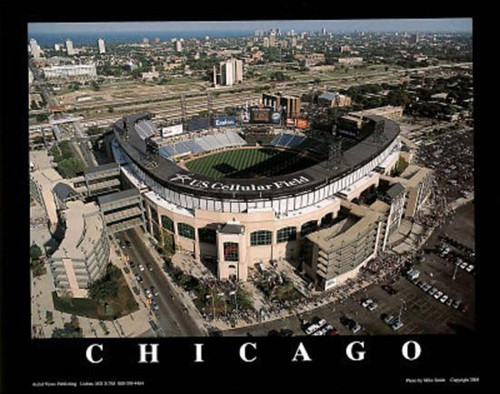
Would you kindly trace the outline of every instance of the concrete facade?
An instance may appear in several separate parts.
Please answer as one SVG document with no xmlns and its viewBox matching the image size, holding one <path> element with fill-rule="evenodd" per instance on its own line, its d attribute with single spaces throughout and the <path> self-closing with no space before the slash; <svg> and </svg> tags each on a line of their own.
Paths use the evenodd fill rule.
<svg viewBox="0 0 500 394">
<path fill-rule="evenodd" d="M 109 262 L 109 242 L 99 210 L 95 203 L 85 204 L 81 201 L 72 201 L 67 203 L 67 209 L 61 212 L 61 219 L 64 223 L 66 229 L 64 238 L 56 252 L 50 257 L 50 267 L 53 275 L 56 288 L 61 293 L 69 293 L 76 298 L 86 297 L 88 285 L 102 277 Z"/>
</svg>

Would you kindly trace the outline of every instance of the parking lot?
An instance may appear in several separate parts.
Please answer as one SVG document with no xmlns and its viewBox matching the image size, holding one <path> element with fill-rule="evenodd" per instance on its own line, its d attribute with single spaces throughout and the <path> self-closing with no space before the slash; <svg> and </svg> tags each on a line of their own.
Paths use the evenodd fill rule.
<svg viewBox="0 0 500 394">
<path fill-rule="evenodd" d="M 449 262 L 437 255 L 434 249 L 445 234 L 471 248 L 474 246 L 474 204 L 470 203 L 458 209 L 455 215 L 440 228 L 436 230 L 423 247 L 423 254 L 414 262 L 414 266 L 420 273 L 419 279 L 437 289 L 452 298 L 470 306 L 466 313 L 440 302 L 404 277 L 399 277 L 391 286 L 398 292 L 390 296 L 379 284 L 374 284 L 357 293 L 342 304 L 332 303 L 318 308 L 310 312 L 289 318 L 224 332 L 224 336 L 239 336 L 244 335 L 267 336 L 271 330 L 279 331 L 284 329 L 293 331 L 293 335 L 305 335 L 301 322 L 301 318 L 311 322 L 318 319 L 324 319 L 335 328 L 339 335 L 353 335 L 349 329 L 341 324 L 341 317 L 346 316 L 358 322 L 363 328 L 354 335 L 426 334 L 442 334 L 465 333 L 475 329 L 475 280 L 474 271 L 470 273 L 455 266 L 454 262 Z M 400 311 L 403 326 L 395 331 L 383 321 L 383 316 L 390 315 L 397 317 Z M 367 298 L 371 298 L 379 305 L 372 312 L 360 304 Z"/>
</svg>

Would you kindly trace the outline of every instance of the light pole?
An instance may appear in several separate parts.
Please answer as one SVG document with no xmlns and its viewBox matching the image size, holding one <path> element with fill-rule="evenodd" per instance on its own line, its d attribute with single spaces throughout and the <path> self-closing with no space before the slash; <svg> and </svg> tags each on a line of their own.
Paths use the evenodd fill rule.
<svg viewBox="0 0 500 394">
<path fill-rule="evenodd" d="M 235 307 L 236 313 L 238 312 L 237 295 L 237 289 L 232 291 L 228 294 L 230 295 L 234 295 L 235 301 Z"/>
<path fill-rule="evenodd" d="M 458 269 L 458 265 L 456 265 L 455 268 L 452 279 L 453 280 L 455 281 Z"/>
</svg>

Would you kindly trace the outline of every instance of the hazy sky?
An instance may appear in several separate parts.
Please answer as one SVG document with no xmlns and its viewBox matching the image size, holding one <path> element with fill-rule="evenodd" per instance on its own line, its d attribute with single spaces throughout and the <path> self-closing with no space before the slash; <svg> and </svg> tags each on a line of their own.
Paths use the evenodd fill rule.
<svg viewBox="0 0 500 394">
<path fill-rule="evenodd" d="M 409 31 L 464 32 L 472 32 L 472 18 L 454 18 L 452 19 L 384 19 L 362 20 L 289 20 L 261 21 L 253 21 L 195 22 L 137 22 L 91 23 L 29 23 L 29 33 L 74 33 L 97 32 L 146 32 L 151 31 L 155 32 L 196 31 L 203 31 L 207 33 L 218 31 L 251 31 L 259 29 L 267 30 L 273 28 L 279 28 L 283 30 L 291 30 L 302 31 L 319 30 L 324 27 L 329 31 L 335 32 L 340 31 L 348 32 L 355 31 Z"/>
</svg>

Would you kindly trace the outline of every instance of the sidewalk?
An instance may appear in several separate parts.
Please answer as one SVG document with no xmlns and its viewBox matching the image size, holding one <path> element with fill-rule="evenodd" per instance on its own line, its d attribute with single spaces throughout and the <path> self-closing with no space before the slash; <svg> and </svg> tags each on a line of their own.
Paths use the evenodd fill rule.
<svg viewBox="0 0 500 394">
<path fill-rule="evenodd" d="M 51 338 L 53 332 L 55 328 L 63 328 L 65 323 L 70 322 L 72 315 L 55 310 L 52 295 L 55 290 L 52 275 L 47 265 L 47 273 L 34 279 L 31 274 L 32 324 L 32 338 Z M 137 311 L 114 321 L 102 321 L 102 323 L 97 319 L 93 319 L 80 316 L 77 316 L 84 337 L 136 337 L 141 335 L 151 329 L 149 311 L 137 296 L 132 292 L 141 308 Z M 111 261 L 122 269 L 123 264 L 113 249 L 113 245 L 111 245 Z M 46 324 L 46 311 L 52 312 L 54 324 Z M 125 275 L 128 284 L 130 285 L 130 279 Z"/>
<path fill-rule="evenodd" d="M 196 323 L 199 329 L 208 335 L 206 323 L 197 307 L 195 306 L 193 301 L 187 292 L 177 285 L 163 269 L 164 261 L 156 249 L 151 244 L 147 236 L 141 233 L 144 243 L 149 250 L 151 255 L 158 266 L 160 271 L 164 275 L 165 280 L 169 282 L 179 299 L 182 300 L 182 304 L 188 309 L 190 315 Z M 193 265 L 188 263 L 190 257 L 184 254 L 177 253 L 172 256 L 172 262 L 174 265 L 174 257 L 179 265 L 185 270 Z M 200 272 L 206 271 L 205 275 L 209 275 L 212 276 L 206 268 L 202 267 L 196 268 Z M 188 273 L 193 271 L 193 267 Z"/>
</svg>

